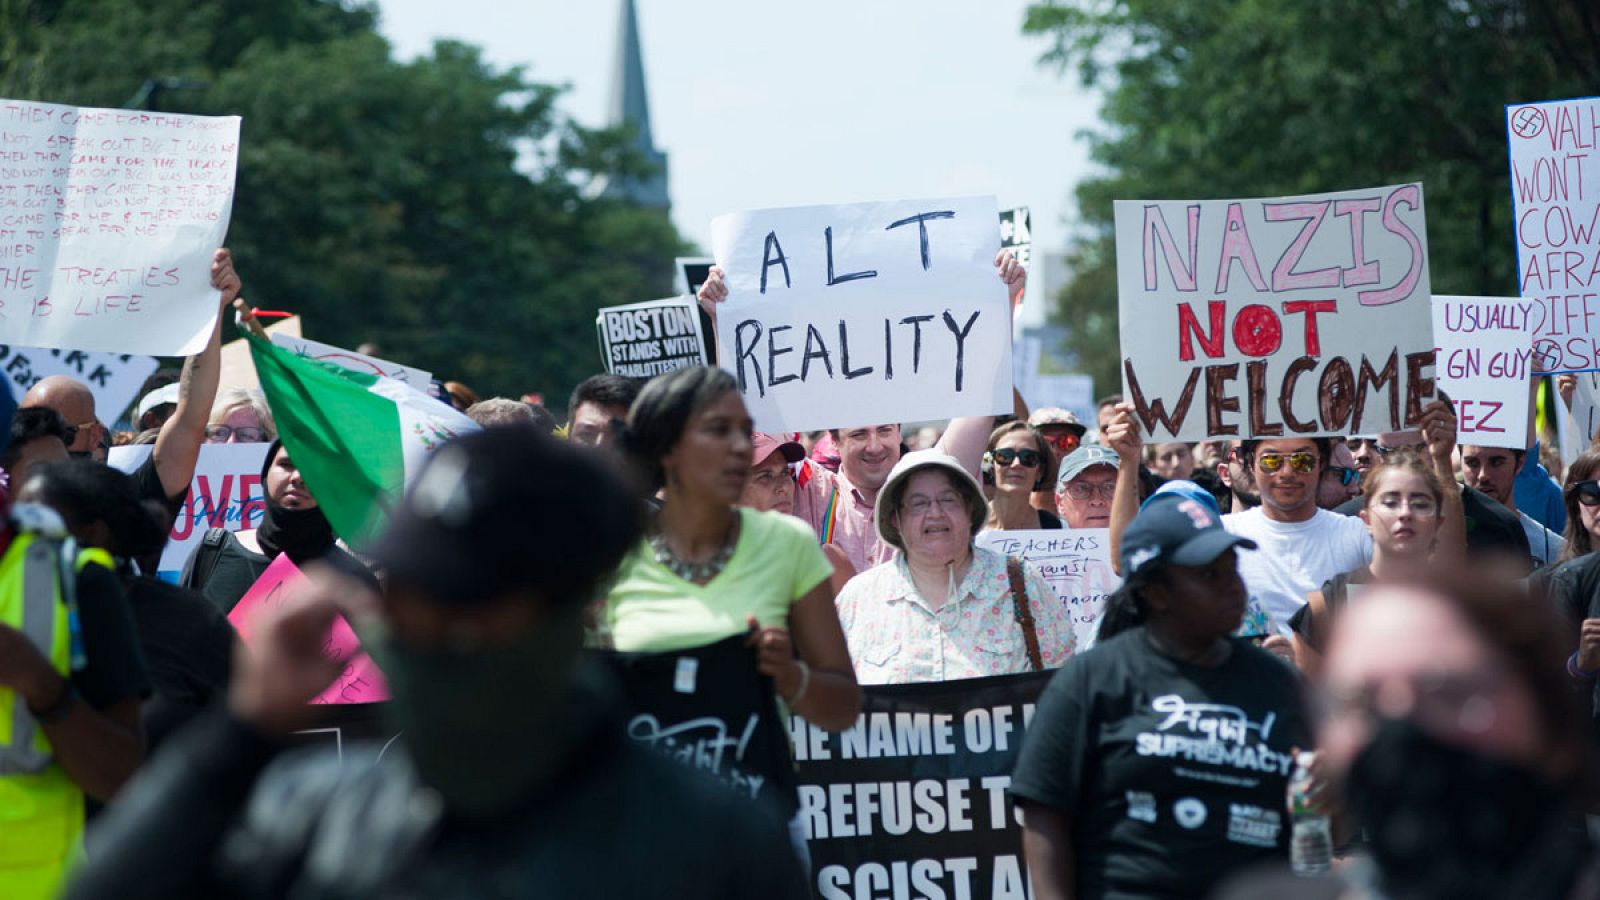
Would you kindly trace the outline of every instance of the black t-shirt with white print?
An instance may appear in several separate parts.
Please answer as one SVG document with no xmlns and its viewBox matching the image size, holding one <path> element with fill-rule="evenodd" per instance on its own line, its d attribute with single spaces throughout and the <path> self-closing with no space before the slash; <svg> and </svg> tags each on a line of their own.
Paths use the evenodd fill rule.
<svg viewBox="0 0 1600 900">
<path fill-rule="evenodd" d="M 1210 668 L 1178 662 L 1154 650 L 1143 628 L 1136 628 L 1069 660 L 1052 679 L 1041 698 L 1009 787 L 1014 798 L 1058 810 L 1070 820 L 1079 898 L 1204 897 L 1219 880 L 1240 867 L 1286 856 L 1290 827 L 1285 807 L 1287 783 L 1293 769 L 1290 748 L 1312 746 L 1298 676 L 1280 659 L 1236 638 L 1227 661 Z"/>
</svg>

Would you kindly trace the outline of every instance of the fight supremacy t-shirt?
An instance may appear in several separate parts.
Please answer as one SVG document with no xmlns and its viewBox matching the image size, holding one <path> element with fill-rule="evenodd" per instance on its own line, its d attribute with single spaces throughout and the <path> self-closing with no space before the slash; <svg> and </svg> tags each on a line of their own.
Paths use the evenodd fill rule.
<svg viewBox="0 0 1600 900">
<path fill-rule="evenodd" d="M 1291 747 L 1310 748 L 1311 740 L 1297 676 L 1283 661 L 1236 638 L 1227 660 L 1212 668 L 1181 663 L 1155 651 L 1143 628 L 1136 628 L 1067 661 L 1042 694 L 1009 788 L 1015 798 L 1058 810 L 1070 820 L 1079 898 L 1202 897 L 1233 869 L 1286 855 L 1290 828 L 1285 808 L 1287 782 L 1293 769 Z"/>
</svg>

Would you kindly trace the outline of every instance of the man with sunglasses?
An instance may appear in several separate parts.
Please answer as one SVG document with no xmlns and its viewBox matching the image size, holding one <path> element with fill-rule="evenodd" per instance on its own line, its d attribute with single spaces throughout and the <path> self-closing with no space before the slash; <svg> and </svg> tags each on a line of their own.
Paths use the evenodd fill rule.
<svg viewBox="0 0 1600 900">
<path fill-rule="evenodd" d="M 1328 462 L 1318 486 L 1317 503 L 1322 509 L 1334 510 L 1361 493 L 1360 477 L 1363 471 L 1357 468 L 1352 450 L 1346 441 L 1336 440 L 1331 448 Z"/>
<path fill-rule="evenodd" d="M 1080 447 L 1088 428 L 1072 412 L 1056 407 L 1047 407 L 1033 412 L 1028 418 L 1028 424 L 1041 434 L 1048 446 L 1051 457 L 1045 473 L 1058 472 L 1063 459 Z M 1031 503 L 1034 508 L 1055 515 L 1060 513 L 1055 491 L 1055 479 L 1047 476 L 1045 485 L 1032 494 Z"/>
<path fill-rule="evenodd" d="M 1223 516 L 1223 523 L 1230 532 L 1251 539 L 1261 547 L 1260 553 L 1241 555 L 1240 572 L 1253 597 L 1266 609 L 1275 629 L 1286 634 L 1288 620 L 1329 577 L 1363 566 L 1371 556 L 1371 537 L 1361 521 L 1333 513 L 1317 506 L 1318 490 L 1332 446 L 1328 438 L 1287 437 L 1243 441 L 1239 449 L 1240 464 L 1252 476 L 1261 500 L 1260 507 Z"/>
</svg>

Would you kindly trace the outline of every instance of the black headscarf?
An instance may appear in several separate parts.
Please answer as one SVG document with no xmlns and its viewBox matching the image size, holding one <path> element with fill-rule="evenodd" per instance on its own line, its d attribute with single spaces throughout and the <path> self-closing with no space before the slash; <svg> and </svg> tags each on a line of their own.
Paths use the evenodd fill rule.
<svg viewBox="0 0 1600 900">
<path fill-rule="evenodd" d="M 335 547 L 335 533 L 319 506 L 309 509 L 293 510 L 275 503 L 266 487 L 268 473 L 281 446 L 281 441 L 275 440 L 269 448 L 261 473 L 265 504 L 265 509 L 256 532 L 256 539 L 262 553 L 272 560 L 283 552 L 298 566 L 303 566 L 305 562 L 325 556 Z"/>
</svg>

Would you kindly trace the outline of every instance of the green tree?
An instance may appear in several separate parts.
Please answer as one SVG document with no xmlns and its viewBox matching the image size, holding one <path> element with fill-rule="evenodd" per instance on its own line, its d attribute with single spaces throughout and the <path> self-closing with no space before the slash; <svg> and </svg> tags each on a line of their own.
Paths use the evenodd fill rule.
<svg viewBox="0 0 1600 900">
<path fill-rule="evenodd" d="M 1052 40 L 1045 62 L 1074 69 L 1083 83 L 1103 91 L 1102 129 L 1088 136 L 1092 159 L 1105 171 L 1081 182 L 1075 193 L 1082 227 L 1068 253 L 1073 277 L 1057 297 L 1056 317 L 1071 329 L 1071 348 L 1098 382 L 1121 384 L 1111 203 L 1115 199 L 1175 199 L 1265 196 L 1349 189 L 1410 181 L 1424 182 L 1432 283 L 1439 293 L 1503 295 L 1517 290 L 1503 108 L 1509 103 L 1589 95 L 1600 80 L 1600 6 L 1589 0 L 1329 0 L 1296 4 L 1270 0 L 1082 0 L 1030 6 L 1023 30 Z"/>
<path fill-rule="evenodd" d="M 440 41 L 426 57 L 398 63 L 376 30 L 372 7 L 311 0 L 272 0 L 27 2 L 0 0 L 0 95 L 83 105 L 121 106 L 151 77 L 180 81 L 151 99 L 160 110 L 242 116 L 238 184 L 229 236 L 252 303 L 301 312 L 310 337 L 346 346 L 375 340 L 385 355 L 468 383 L 485 395 L 541 390 L 558 403 L 576 381 L 600 368 L 592 321 L 598 306 L 661 297 L 671 291 L 671 259 L 686 248 L 665 215 L 585 190 L 600 174 L 626 178 L 644 170 L 622 133 L 581 129 L 558 109 L 562 89 L 532 82 L 521 69 L 496 70 L 468 45 Z"/>
</svg>

